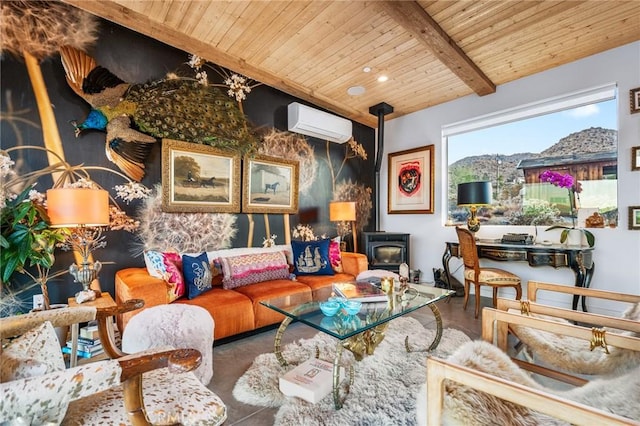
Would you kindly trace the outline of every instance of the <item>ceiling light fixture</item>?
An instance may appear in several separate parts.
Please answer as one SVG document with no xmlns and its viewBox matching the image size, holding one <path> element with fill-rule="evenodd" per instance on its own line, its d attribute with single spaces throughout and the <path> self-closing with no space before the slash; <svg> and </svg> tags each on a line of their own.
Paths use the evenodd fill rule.
<svg viewBox="0 0 640 426">
<path fill-rule="evenodd" d="M 377 78 L 378 82 L 386 82 L 388 80 L 388 76 L 384 75 L 381 75 Z"/>
<path fill-rule="evenodd" d="M 367 66 L 363 67 L 362 71 L 366 73 L 372 72 L 371 71 L 371 67 Z"/>
<path fill-rule="evenodd" d="M 363 86 L 353 86 L 348 88 L 347 93 L 352 96 L 358 96 L 364 94 L 366 90 Z"/>
</svg>

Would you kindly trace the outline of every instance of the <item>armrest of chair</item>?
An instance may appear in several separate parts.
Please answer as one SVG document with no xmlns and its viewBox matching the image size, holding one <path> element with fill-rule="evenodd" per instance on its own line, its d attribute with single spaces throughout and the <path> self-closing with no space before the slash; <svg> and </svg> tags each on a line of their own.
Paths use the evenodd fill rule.
<svg viewBox="0 0 640 426">
<path fill-rule="evenodd" d="M 611 300 L 622 302 L 636 303 L 640 303 L 640 295 L 636 295 L 603 290 L 555 284 L 537 281 L 528 281 L 527 286 L 527 296 L 528 300 L 536 302 L 538 291 L 550 291 L 567 294 Z"/>
<path fill-rule="evenodd" d="M 71 401 L 104 391 L 119 384 L 121 369 L 117 361 L 113 360 L 107 360 L 88 364 L 46 374 L 9 381 L 0 384 L 0 420 L 13 424 L 11 420 L 21 418 L 30 420 L 34 424 L 60 424 Z"/>
<path fill-rule="evenodd" d="M 157 369 L 167 367 L 173 373 L 182 373 L 190 371 L 198 367 L 202 360 L 201 353 L 195 349 L 177 349 L 156 351 L 152 349 L 147 351 L 126 355 L 117 360 L 122 368 L 121 379 L 124 382 L 143 373 Z"/>
<path fill-rule="evenodd" d="M 554 321 L 491 308 L 484 308 L 482 316 L 482 336 L 484 340 L 495 344 L 504 351 L 506 351 L 506 334 L 510 324 L 525 326 L 567 336 L 570 336 L 590 342 L 594 340 L 594 334 L 592 329 L 573 324 Z M 607 340 L 610 345 L 631 350 L 640 351 L 640 338 L 611 332 L 607 334 Z"/>
<path fill-rule="evenodd" d="M 366 255 L 360 253 L 346 252 L 341 252 L 342 264 L 344 273 L 350 274 L 356 277 L 362 272 L 368 270 L 368 260 Z"/>
<path fill-rule="evenodd" d="M 16 336 L 23 334 L 34 327 L 48 320 L 55 327 L 67 326 L 78 323 L 91 321 L 96 318 L 97 311 L 95 307 L 82 306 L 80 307 L 52 309 L 32 312 L 26 314 L 0 318 L 0 338 L 4 338 Z"/>
<path fill-rule="evenodd" d="M 144 409 L 142 386 L 142 374 L 149 371 L 159 368 L 168 367 L 170 372 L 179 373 L 190 371 L 198 367 L 202 360 L 200 352 L 194 349 L 179 349 L 175 350 L 155 352 L 149 351 L 129 355 L 119 359 L 118 360 L 122 369 L 121 378 L 123 385 L 123 394 L 125 409 L 131 422 L 134 426 L 151 424 L 147 421 Z"/>
<path fill-rule="evenodd" d="M 511 299 L 498 298 L 497 301 L 496 309 L 504 311 L 515 309 L 533 314 L 545 315 L 553 317 L 565 319 L 583 324 L 587 324 L 599 327 L 608 327 L 640 333 L 640 322 L 628 319 L 586 312 L 577 311 L 540 304 L 533 301 L 518 301 Z"/>
<path fill-rule="evenodd" d="M 113 307 L 105 308 L 99 308 L 95 316 L 97 321 L 99 334 L 105 353 L 111 358 L 119 358 L 127 355 L 119 349 L 116 345 L 111 326 L 107 322 L 110 317 L 119 315 L 143 308 L 146 303 L 140 299 L 132 299 Z"/>
<path fill-rule="evenodd" d="M 427 395 L 427 413 L 428 419 L 427 424 L 432 425 L 442 424 L 445 389 L 444 380 L 450 380 L 497 397 L 503 400 L 514 403 L 565 421 L 571 424 L 582 425 L 602 424 L 615 425 L 639 424 L 632 420 L 550 394 L 546 392 L 529 387 L 443 360 L 429 356 L 427 360 Z"/>
</svg>

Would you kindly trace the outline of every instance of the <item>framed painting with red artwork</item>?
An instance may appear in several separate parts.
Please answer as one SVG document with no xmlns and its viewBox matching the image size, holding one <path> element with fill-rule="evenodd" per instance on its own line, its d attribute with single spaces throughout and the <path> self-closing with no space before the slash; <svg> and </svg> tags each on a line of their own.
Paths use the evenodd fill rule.
<svg viewBox="0 0 640 426">
<path fill-rule="evenodd" d="M 388 214 L 434 214 L 434 145 L 427 146 L 388 154 Z"/>
</svg>

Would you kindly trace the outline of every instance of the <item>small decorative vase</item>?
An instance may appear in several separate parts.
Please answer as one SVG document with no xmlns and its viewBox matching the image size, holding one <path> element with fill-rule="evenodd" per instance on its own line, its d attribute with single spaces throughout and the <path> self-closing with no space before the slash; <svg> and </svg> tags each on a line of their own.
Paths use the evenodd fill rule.
<svg viewBox="0 0 640 426">
<path fill-rule="evenodd" d="M 587 244 L 583 241 L 585 238 L 584 234 L 581 230 L 577 229 L 570 229 L 568 233 L 567 238 L 564 243 L 566 246 L 573 247 L 579 247 Z"/>
<path fill-rule="evenodd" d="M 394 286 L 394 278 L 392 277 L 382 277 L 381 280 L 381 288 L 383 292 L 390 296 L 391 295 L 393 294 Z"/>
</svg>

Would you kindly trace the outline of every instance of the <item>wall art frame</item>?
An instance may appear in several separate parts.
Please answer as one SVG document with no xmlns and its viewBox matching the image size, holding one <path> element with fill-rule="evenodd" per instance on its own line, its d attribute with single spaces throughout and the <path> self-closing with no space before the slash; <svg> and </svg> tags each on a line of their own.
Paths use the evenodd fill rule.
<svg viewBox="0 0 640 426">
<path fill-rule="evenodd" d="M 640 171 L 640 146 L 636 146 L 631 148 L 631 170 L 634 171 Z"/>
<path fill-rule="evenodd" d="M 628 210 L 629 218 L 629 230 L 640 230 L 640 206 L 629 206 L 629 212 Z"/>
<path fill-rule="evenodd" d="M 260 155 L 246 156 L 243 161 L 242 213 L 271 213 L 294 214 L 298 212 L 299 196 L 298 192 L 299 184 L 299 162 Z"/>
<path fill-rule="evenodd" d="M 422 147 L 406 150 L 388 154 L 388 214 L 434 214 L 434 177 L 435 173 L 434 154 L 434 144 Z"/>
<path fill-rule="evenodd" d="M 205 145 L 169 139 L 162 139 L 162 185 L 163 191 L 162 210 L 168 212 L 240 213 L 240 181 L 241 159 L 240 155 Z"/>
<path fill-rule="evenodd" d="M 635 88 L 630 90 L 630 112 L 631 114 L 640 113 L 640 86 L 639 88 Z"/>
</svg>

